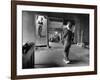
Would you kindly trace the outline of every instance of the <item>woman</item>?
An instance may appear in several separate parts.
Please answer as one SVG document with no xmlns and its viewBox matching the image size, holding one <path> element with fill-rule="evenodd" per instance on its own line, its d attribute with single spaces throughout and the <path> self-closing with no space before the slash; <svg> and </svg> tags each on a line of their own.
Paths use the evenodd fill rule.
<svg viewBox="0 0 100 80">
<path fill-rule="evenodd" d="M 63 42 L 64 42 L 64 50 L 65 56 L 64 61 L 65 63 L 69 63 L 70 62 L 69 57 L 69 53 L 72 42 L 73 36 L 72 28 L 74 24 L 70 21 L 68 21 L 66 25 L 64 27 Z"/>
<path fill-rule="evenodd" d="M 42 32 L 43 22 L 43 18 L 41 18 L 41 19 L 38 23 L 39 25 L 38 30 L 38 34 L 40 37 L 44 37 L 42 36 Z"/>
</svg>

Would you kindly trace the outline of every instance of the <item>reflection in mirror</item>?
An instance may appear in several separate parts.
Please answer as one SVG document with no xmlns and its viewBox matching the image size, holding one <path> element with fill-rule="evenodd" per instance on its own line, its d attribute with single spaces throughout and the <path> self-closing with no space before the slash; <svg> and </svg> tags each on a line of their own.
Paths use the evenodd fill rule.
<svg viewBox="0 0 100 80">
<path fill-rule="evenodd" d="M 49 38 L 49 46 L 52 47 L 57 47 L 55 48 L 59 47 L 61 48 L 62 47 L 63 47 L 62 43 L 61 43 L 63 31 L 63 18 L 51 17 L 49 17 L 48 24 L 48 32 L 49 36 L 48 34 Z"/>
<path fill-rule="evenodd" d="M 41 46 L 42 44 L 42 46 L 47 45 L 47 17 L 44 15 L 37 14 L 36 16 L 35 14 L 36 20 L 36 44 L 37 46 Z"/>
</svg>

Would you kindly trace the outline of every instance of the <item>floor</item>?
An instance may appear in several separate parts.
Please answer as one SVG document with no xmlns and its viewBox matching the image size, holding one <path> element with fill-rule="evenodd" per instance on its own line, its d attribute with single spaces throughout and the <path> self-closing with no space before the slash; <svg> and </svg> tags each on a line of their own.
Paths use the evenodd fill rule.
<svg viewBox="0 0 100 80">
<path fill-rule="evenodd" d="M 57 67 L 69 67 L 73 66 L 71 67 L 76 66 L 88 66 L 89 64 L 89 49 L 84 48 L 80 47 L 75 44 L 72 45 L 70 51 L 69 57 L 71 61 L 69 64 L 64 63 L 63 58 L 64 60 L 64 49 L 62 44 L 60 43 L 49 43 L 51 47 L 52 48 L 45 48 L 47 47 L 39 48 L 35 51 L 35 68 L 42 68 Z"/>
</svg>

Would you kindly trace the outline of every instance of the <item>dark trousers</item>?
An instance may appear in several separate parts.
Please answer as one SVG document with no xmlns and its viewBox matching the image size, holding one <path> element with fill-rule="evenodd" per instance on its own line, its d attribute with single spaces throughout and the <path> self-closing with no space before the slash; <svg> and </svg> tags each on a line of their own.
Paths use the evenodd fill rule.
<svg viewBox="0 0 100 80">
<path fill-rule="evenodd" d="M 41 38 L 42 36 L 42 26 L 39 26 L 38 30 L 38 34 Z"/>
<path fill-rule="evenodd" d="M 65 40 L 64 46 L 65 58 L 68 58 L 69 54 L 70 46 L 71 48 L 71 43 L 66 41 Z"/>
</svg>

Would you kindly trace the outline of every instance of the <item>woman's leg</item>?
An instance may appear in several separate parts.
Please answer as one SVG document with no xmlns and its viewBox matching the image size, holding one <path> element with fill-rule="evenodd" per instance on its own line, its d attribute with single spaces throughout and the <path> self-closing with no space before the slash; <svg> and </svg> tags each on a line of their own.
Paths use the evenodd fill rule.
<svg viewBox="0 0 100 80">
<path fill-rule="evenodd" d="M 41 38 L 42 34 L 41 35 L 42 32 L 42 26 L 39 26 L 38 30 L 38 34 Z"/>
<path fill-rule="evenodd" d="M 67 46 L 65 50 L 65 55 L 67 59 L 68 61 L 69 59 L 69 54 L 70 46 Z"/>
<path fill-rule="evenodd" d="M 69 44 L 66 40 L 64 44 L 64 49 L 65 57 L 68 61 L 69 59 L 69 52 L 71 44 Z"/>
<path fill-rule="evenodd" d="M 68 45 L 69 46 L 65 46 L 65 51 L 64 49 L 66 59 L 69 60 L 69 54 L 70 46 Z"/>
</svg>

